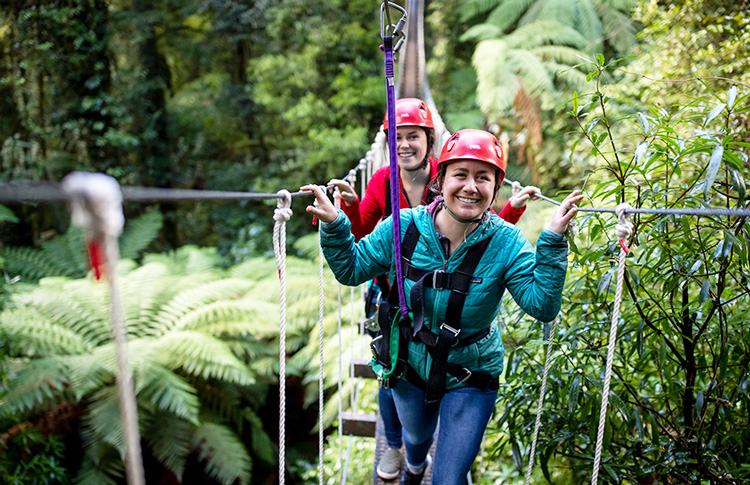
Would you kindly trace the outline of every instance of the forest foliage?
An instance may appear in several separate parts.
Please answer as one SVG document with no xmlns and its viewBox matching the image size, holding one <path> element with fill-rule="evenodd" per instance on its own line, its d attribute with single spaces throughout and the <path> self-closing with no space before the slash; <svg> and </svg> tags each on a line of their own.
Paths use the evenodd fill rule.
<svg viewBox="0 0 750 485">
<path fill-rule="evenodd" d="M 71 170 L 104 171 L 123 185 L 270 192 L 345 175 L 365 155 L 382 121 L 385 99 L 377 4 L 365 1 L 241 0 L 45 0 L 38 2 L 11 0 L 0 6 L 0 183 L 58 181 Z M 508 178 L 538 185 L 547 196 L 582 187 L 590 205 L 611 207 L 624 200 L 637 207 L 746 207 L 750 118 L 750 13 L 747 2 L 700 0 L 430 0 L 426 7 L 427 73 L 437 105 L 450 130 L 485 127 L 510 140 Z M 276 269 L 271 254 L 272 205 L 265 202 L 170 202 L 152 205 L 127 203 L 123 209 L 131 224 L 121 242 L 123 282 L 129 289 L 143 435 L 151 473 L 226 483 L 259 481 L 274 474 L 273 432 L 259 418 L 273 406 L 277 336 L 252 306 L 262 304 L 266 318 L 277 313 Z M 747 335 L 748 251 L 745 219 L 638 215 L 631 240 L 604 446 L 603 483 L 741 483 L 747 480 L 750 342 Z M 113 426 L 111 348 L 103 338 L 105 312 L 91 302 L 105 291 L 87 278 L 81 234 L 69 229 L 68 207 L 54 203 L 0 205 L 0 312 L 1 466 L 34 451 L 42 475 L 102 483 L 122 475 L 120 429 Z M 553 353 L 550 381 L 534 463 L 534 482 L 582 483 L 590 478 L 618 250 L 609 216 L 580 216 L 562 312 L 548 350 L 549 325 L 524 320 L 509 301 L 502 315 L 508 357 L 496 413 L 489 429 L 481 483 L 523 483 L 546 351 Z M 288 228 L 296 294 L 288 312 L 294 324 L 288 345 L 290 373 L 298 380 L 301 417 L 316 411 L 317 249 L 305 236 L 315 230 L 297 198 Z M 335 288 L 326 289 L 326 356 L 337 352 Z M 327 366 L 325 425 L 335 420 L 338 396 L 333 360 Z M 17 483 L 41 483 L 39 476 L 16 466 Z M 314 423 L 291 438 L 304 442 L 314 434 Z M 65 438 L 46 441 L 35 430 Z M 348 397 L 355 385 L 346 383 L 340 395 Z M 182 337 L 194 339 L 194 349 L 180 343 Z M 155 378 L 171 384 L 157 390 Z M 300 464 L 315 459 L 300 452 Z"/>
</svg>

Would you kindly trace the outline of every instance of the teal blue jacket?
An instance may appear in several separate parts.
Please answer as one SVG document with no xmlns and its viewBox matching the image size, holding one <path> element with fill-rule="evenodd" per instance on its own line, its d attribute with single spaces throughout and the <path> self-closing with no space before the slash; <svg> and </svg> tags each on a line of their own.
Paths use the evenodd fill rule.
<svg viewBox="0 0 750 485">
<path fill-rule="evenodd" d="M 502 372 L 504 351 L 500 332 L 493 322 L 499 310 L 503 293 L 507 289 L 521 308 L 532 317 L 545 322 L 553 320 L 561 308 L 562 293 L 567 267 L 567 242 L 564 236 L 548 230 L 542 231 L 535 251 L 517 227 L 493 215 L 475 229 L 447 260 L 433 224 L 433 216 L 425 206 L 400 211 L 402 240 L 410 221 L 414 220 L 421 235 L 413 254 L 411 265 L 427 271 L 440 270 L 451 273 L 457 269 L 469 247 L 487 238 L 492 238 L 474 274 L 481 282 L 472 283 L 464 305 L 461 321 L 461 337 L 468 337 L 491 326 L 489 334 L 478 342 L 451 350 L 447 361 L 471 370 L 497 376 Z M 392 219 L 388 218 L 357 243 L 350 231 L 350 222 L 340 210 L 338 219 L 321 227 L 321 243 L 326 260 L 338 281 L 345 285 L 356 286 L 385 273 L 390 274 L 390 281 L 395 281 L 392 229 Z M 434 333 L 439 333 L 439 327 L 444 321 L 450 290 L 425 288 L 424 293 L 425 325 Z M 409 347 L 409 363 L 423 379 L 427 379 L 432 359 L 421 342 L 410 342 Z M 411 310 L 410 288 L 416 282 L 406 279 L 404 283 L 407 300 Z M 463 385 L 450 375 L 445 388 L 450 389 Z"/>
</svg>

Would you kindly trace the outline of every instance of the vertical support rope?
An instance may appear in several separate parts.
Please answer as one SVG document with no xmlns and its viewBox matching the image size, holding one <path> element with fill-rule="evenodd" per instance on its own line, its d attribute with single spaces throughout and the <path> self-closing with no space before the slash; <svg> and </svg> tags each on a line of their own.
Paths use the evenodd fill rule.
<svg viewBox="0 0 750 485">
<path fill-rule="evenodd" d="M 530 485 L 532 471 L 534 460 L 537 441 L 541 422 L 541 416 L 546 390 L 549 369 L 551 365 L 552 346 L 553 344 L 556 327 L 557 319 L 553 320 L 548 341 L 547 352 L 544 369 L 543 373 L 539 399 L 538 398 L 537 412 L 535 426 L 533 434 L 532 443 L 529 455 L 529 461 L 527 469 L 525 484 Z"/>
<path fill-rule="evenodd" d="M 62 189 L 71 196 L 72 223 L 83 229 L 94 244 L 103 244 L 108 278 L 113 336 L 118 367 L 117 387 L 125 446 L 126 475 L 128 485 L 145 485 L 145 478 L 140 441 L 137 406 L 132 371 L 128 361 L 127 348 L 127 332 L 120 295 L 116 281 L 116 266 L 119 259 L 118 238 L 122 231 L 124 220 L 122 209 L 122 195 L 119 185 L 114 178 L 103 174 L 75 172 L 65 177 L 62 183 Z"/>
<path fill-rule="evenodd" d="M 292 216 L 291 203 L 291 193 L 286 190 L 280 190 L 278 194 L 277 208 L 274 213 L 274 223 L 273 243 L 280 283 L 280 319 L 279 342 L 279 485 L 285 485 L 285 429 L 286 407 L 286 316 L 286 289 L 285 285 L 286 273 L 286 235 L 285 224 Z"/>
<path fill-rule="evenodd" d="M 324 471 L 323 467 L 324 457 L 324 391 L 325 387 L 324 378 L 324 328 L 323 324 L 324 314 L 324 257 L 320 240 L 320 231 L 321 225 L 320 223 L 318 232 L 319 238 L 319 340 L 319 372 L 318 383 L 319 387 L 318 406 L 319 404 L 318 443 L 319 448 L 318 465 L 319 485 L 323 485 L 324 481 Z"/>
<path fill-rule="evenodd" d="M 343 456 L 343 438 L 342 433 L 343 429 L 342 416 L 343 409 L 342 386 L 342 335 L 342 286 L 339 282 L 337 285 L 338 305 L 337 317 L 338 357 L 338 376 L 337 380 L 338 408 L 338 421 L 339 449 L 338 464 L 341 465 Z M 334 205 L 336 209 L 340 209 L 341 205 L 340 192 L 336 189 L 334 192 Z"/>
<path fill-rule="evenodd" d="M 627 204 L 619 204 L 616 209 L 618 223 L 615 229 L 621 249 L 620 253 L 613 313 L 611 322 L 604 382 L 602 392 L 602 402 L 600 412 L 593 471 L 592 476 L 592 485 L 597 485 L 600 467 L 607 410 L 613 363 L 621 305 L 626 257 L 630 251 L 626 244 L 626 240 L 632 232 L 634 226 L 628 221 L 626 210 L 631 207 Z"/>
</svg>

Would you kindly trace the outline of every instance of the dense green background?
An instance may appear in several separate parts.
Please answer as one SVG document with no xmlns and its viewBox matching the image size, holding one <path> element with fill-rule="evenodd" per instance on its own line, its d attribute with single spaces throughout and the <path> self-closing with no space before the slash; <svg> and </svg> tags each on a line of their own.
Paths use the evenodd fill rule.
<svg viewBox="0 0 750 485">
<path fill-rule="evenodd" d="M 280 0 L 8 0 L 0 8 L 0 182 L 58 181 L 71 170 L 101 171 L 116 177 L 121 185 L 272 192 L 345 175 L 369 149 L 386 108 L 377 2 Z M 435 101 L 449 129 L 486 128 L 510 139 L 508 178 L 538 185 L 546 195 L 583 187 L 592 205 L 612 207 L 623 200 L 640 207 L 745 206 L 747 177 L 750 16 L 748 2 L 724 0 L 430 0 L 426 6 L 427 73 Z M 277 329 L 256 315 L 260 306 L 275 319 L 273 303 L 278 300 L 271 246 L 272 203 L 180 202 L 124 205 L 129 225 L 123 238 L 123 281 L 132 287 L 132 325 L 147 471 L 158 483 L 274 483 L 275 399 Z M 749 257 L 744 219 L 637 217 L 628 272 L 600 482 L 740 484 L 750 478 L 748 291 Z M 86 278 L 81 234 L 69 229 L 68 209 L 62 204 L 0 205 L 0 355 L 3 359 L 0 410 L 0 469 L 6 483 L 122 483 L 121 441 L 111 400 L 113 381 L 105 313 L 96 303 L 104 290 Z M 563 310 L 555 335 L 554 360 L 533 482 L 584 483 L 590 477 L 618 249 L 609 217 L 580 217 Z M 288 227 L 294 282 L 290 305 L 290 389 L 297 434 L 288 437 L 291 481 L 316 483 L 317 343 L 317 246 L 300 198 Z M 523 483 L 549 327 L 520 317 L 509 300 L 501 316 L 506 329 L 507 369 L 487 441 L 481 483 Z M 326 301 L 327 356 L 337 352 L 337 292 L 329 277 Z M 334 422 L 338 403 L 337 362 L 327 361 L 326 425 Z M 350 466 L 349 481 L 357 484 L 370 474 L 371 448 L 361 442 Z M 551 209 L 536 202 L 520 223 L 533 242 Z M 342 471 L 334 431 L 326 454 L 326 480 L 338 484 Z M 367 388 L 359 404 L 372 408 L 372 390 Z M 340 393 L 348 401 L 356 385 L 348 381 Z M 366 338 L 350 345 L 366 354 Z"/>
</svg>

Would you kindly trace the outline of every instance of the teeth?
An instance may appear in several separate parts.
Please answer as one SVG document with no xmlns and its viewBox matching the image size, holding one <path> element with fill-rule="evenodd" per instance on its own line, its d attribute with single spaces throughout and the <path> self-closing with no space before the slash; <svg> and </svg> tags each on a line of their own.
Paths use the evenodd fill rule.
<svg viewBox="0 0 750 485">
<path fill-rule="evenodd" d="M 457 197 L 458 200 L 464 203 L 471 204 L 477 203 L 478 201 L 478 199 L 473 199 L 461 197 Z"/>
</svg>

